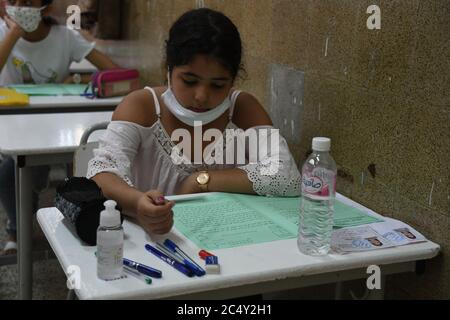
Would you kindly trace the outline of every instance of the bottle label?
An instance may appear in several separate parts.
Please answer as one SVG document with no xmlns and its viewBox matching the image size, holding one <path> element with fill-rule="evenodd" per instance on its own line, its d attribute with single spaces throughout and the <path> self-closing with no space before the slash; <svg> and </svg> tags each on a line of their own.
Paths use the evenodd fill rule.
<svg viewBox="0 0 450 320">
<path fill-rule="evenodd" d="M 335 177 L 332 171 L 326 170 L 321 170 L 310 173 L 306 173 L 302 175 L 302 193 L 312 198 L 321 199 L 326 199 L 333 195 L 335 191 Z"/>
<path fill-rule="evenodd" d="M 98 245 L 97 248 L 97 257 L 99 266 L 107 270 L 110 268 L 115 268 L 122 265 L 123 253 L 123 246 L 119 245 L 120 246 L 106 246 Z"/>
<path fill-rule="evenodd" d="M 302 181 L 303 179 L 303 190 L 308 193 L 315 194 L 321 192 L 323 187 L 323 182 L 321 178 L 313 176 L 312 177 L 308 177 L 304 174 Z"/>
</svg>

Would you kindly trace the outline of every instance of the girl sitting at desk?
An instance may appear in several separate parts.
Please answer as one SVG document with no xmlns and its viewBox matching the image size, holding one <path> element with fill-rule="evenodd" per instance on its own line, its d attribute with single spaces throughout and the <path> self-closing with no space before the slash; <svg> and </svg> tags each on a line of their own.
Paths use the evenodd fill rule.
<svg viewBox="0 0 450 320">
<path fill-rule="evenodd" d="M 232 88 L 241 66 L 242 47 L 239 33 L 235 25 L 224 14 L 205 8 L 190 11 L 181 16 L 171 28 L 166 47 L 166 54 L 168 73 L 168 86 L 150 87 L 134 92 L 127 96 L 114 112 L 113 119 L 94 154 L 94 158 L 90 162 L 87 176 L 97 183 L 106 197 L 117 201 L 128 215 L 135 217 L 147 233 L 163 234 L 169 232 L 173 224 L 173 203 L 164 199 L 164 195 L 210 192 L 227 192 L 265 195 L 292 196 L 299 194 L 300 176 L 293 158 L 283 137 L 279 137 L 279 151 L 271 153 L 274 158 L 266 157 L 257 162 L 244 165 L 195 163 L 192 157 L 181 163 L 173 157 L 174 142 L 170 137 L 180 129 L 195 139 L 195 131 L 213 129 L 220 133 L 228 129 L 273 129 L 271 120 L 265 110 L 253 95 Z M 274 161 L 279 165 L 278 172 L 271 174 L 262 174 Z M 206 146 L 204 142 L 200 150 L 203 156 Z M 224 154 L 229 150 L 226 143 L 223 147 Z M 201 126 L 195 125 L 194 121 L 201 121 Z M 196 148 L 190 145 L 185 152 Z"/>
<path fill-rule="evenodd" d="M 81 79 L 75 76 L 73 82 L 69 71 L 70 64 L 74 61 L 78 62 L 85 58 L 101 70 L 117 68 L 119 67 L 108 57 L 94 48 L 96 43 L 91 43 L 84 39 L 78 32 L 56 24 L 48 15 L 51 11 L 52 0 L 1 0 L 3 15 L 0 21 L 0 87 L 11 84 L 36 83 L 88 82 L 91 78 Z M 0 199 L 9 217 L 8 228 L 9 239 L 4 250 L 3 254 L 11 254 L 16 252 L 16 216 L 15 195 L 14 162 L 10 157 L 3 157 L 0 166 Z M 40 172 L 44 174 L 39 181 L 46 178 L 46 172 Z"/>
</svg>

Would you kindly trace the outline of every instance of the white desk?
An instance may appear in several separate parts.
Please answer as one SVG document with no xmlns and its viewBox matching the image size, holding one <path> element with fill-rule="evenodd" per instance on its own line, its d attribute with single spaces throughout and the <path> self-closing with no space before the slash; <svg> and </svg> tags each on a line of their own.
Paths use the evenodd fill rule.
<svg viewBox="0 0 450 320">
<path fill-rule="evenodd" d="M 4 106 L 0 107 L 0 115 L 39 113 L 57 113 L 68 112 L 109 111 L 113 111 L 117 106 L 122 101 L 123 97 L 117 97 L 101 99 L 90 99 L 80 96 L 31 96 L 29 106 L 17 107 L 6 107 Z"/>
<path fill-rule="evenodd" d="M 32 248 L 31 238 L 32 232 L 32 217 L 33 213 L 32 202 L 32 189 L 31 172 L 34 166 L 55 164 L 72 162 L 74 150 L 78 147 L 83 132 L 89 127 L 98 122 L 110 121 L 113 112 L 90 112 L 86 113 L 31 114 L 25 115 L 6 115 L 0 116 L 0 152 L 11 156 L 15 159 L 16 173 L 16 200 L 17 208 L 18 246 L 19 288 L 19 296 L 23 299 L 30 299 L 32 295 L 32 262 L 31 258 Z"/>
<path fill-rule="evenodd" d="M 201 277 L 188 278 L 165 263 L 145 251 L 143 244 L 169 237 L 179 243 L 183 250 L 193 258 L 200 249 L 174 229 L 171 234 L 150 240 L 142 228 L 127 220 L 123 221 L 126 238 L 124 248 L 124 257 L 161 269 L 164 278 L 154 280 L 150 286 L 138 279 L 130 278 L 107 282 L 97 279 L 96 274 L 96 259 L 94 254 L 96 247 L 85 246 L 77 237 L 73 228 L 56 208 L 40 209 L 37 214 L 38 221 L 66 274 L 69 266 L 78 266 L 81 271 L 81 287 L 75 292 L 80 299 L 161 299 L 165 298 L 210 299 L 223 299 L 328 283 L 333 283 L 369 277 L 366 270 L 369 265 L 379 265 L 383 276 L 396 273 L 415 271 L 415 261 L 434 258 L 441 247 L 433 242 L 428 242 L 367 252 L 317 257 L 305 256 L 298 251 L 295 239 L 265 243 L 228 249 L 215 250 L 221 265 L 221 274 Z M 349 204 L 376 214 L 339 194 L 337 198 Z M 197 259 L 199 265 L 204 264 Z"/>
</svg>

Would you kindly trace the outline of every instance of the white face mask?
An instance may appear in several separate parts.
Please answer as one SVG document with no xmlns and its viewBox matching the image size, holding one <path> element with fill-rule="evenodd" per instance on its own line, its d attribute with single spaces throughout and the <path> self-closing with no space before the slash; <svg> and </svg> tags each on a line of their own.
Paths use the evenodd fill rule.
<svg viewBox="0 0 450 320">
<path fill-rule="evenodd" d="M 203 126 L 217 119 L 226 111 L 231 107 L 231 102 L 229 94 L 221 104 L 210 110 L 206 112 L 195 112 L 184 107 L 179 103 L 172 91 L 171 87 L 170 78 L 170 74 L 168 74 L 168 88 L 162 95 L 163 100 L 165 104 L 172 114 L 181 121 L 186 124 L 190 126 L 194 126 L 194 121 L 201 121 Z"/>
<path fill-rule="evenodd" d="M 10 6 L 6 6 L 6 11 L 9 16 L 13 20 L 28 33 L 35 31 L 38 27 L 42 19 L 41 12 L 46 6 L 39 8 L 30 7 Z"/>
</svg>

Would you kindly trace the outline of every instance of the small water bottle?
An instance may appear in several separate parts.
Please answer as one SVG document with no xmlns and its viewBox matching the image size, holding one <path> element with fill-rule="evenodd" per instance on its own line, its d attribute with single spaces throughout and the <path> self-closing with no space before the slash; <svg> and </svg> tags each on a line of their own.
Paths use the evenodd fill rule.
<svg viewBox="0 0 450 320">
<path fill-rule="evenodd" d="M 120 212 L 115 208 L 117 204 L 115 201 L 109 200 L 104 203 L 105 209 L 101 212 L 100 219 L 100 224 L 97 230 L 97 278 L 108 281 L 121 278 L 123 271 L 123 250 L 124 234 L 121 222 Z"/>
<path fill-rule="evenodd" d="M 336 180 L 337 172 L 336 163 L 329 153 L 331 144 L 331 139 L 322 137 L 317 137 L 313 139 L 312 146 L 313 151 L 304 164 L 302 168 L 302 183 L 301 187 L 302 193 L 300 211 L 298 242 L 298 247 L 301 252 L 308 255 L 326 255 L 330 249 L 330 242 L 333 225 L 334 205 L 336 186 Z"/>
</svg>

